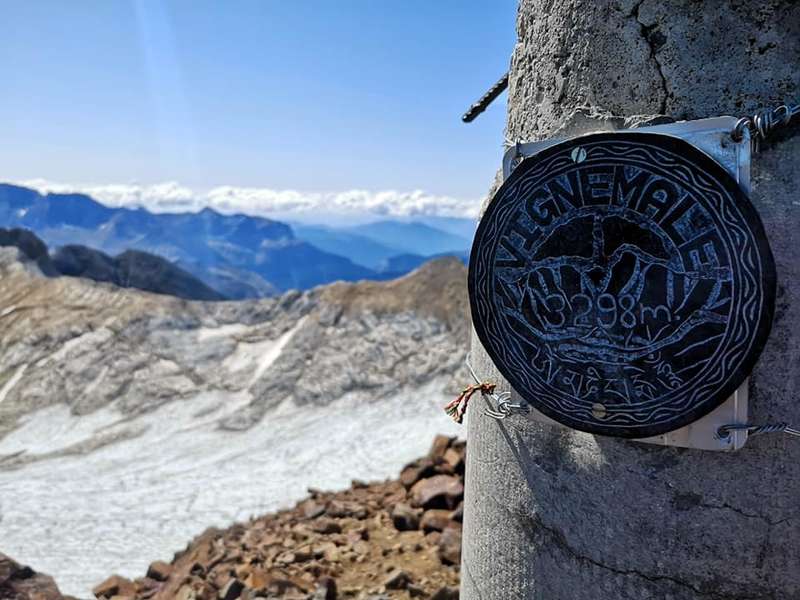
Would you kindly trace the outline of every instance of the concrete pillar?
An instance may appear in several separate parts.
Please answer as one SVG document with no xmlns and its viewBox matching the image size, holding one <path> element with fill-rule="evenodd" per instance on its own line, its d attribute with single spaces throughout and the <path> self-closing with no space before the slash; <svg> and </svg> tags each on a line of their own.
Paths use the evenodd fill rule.
<svg viewBox="0 0 800 600">
<path fill-rule="evenodd" d="M 741 452 L 725 453 L 664 448 L 542 425 L 515 415 L 500 423 L 480 413 L 480 398 L 470 407 L 461 597 L 466 600 L 563 600 L 800 598 L 800 439 L 774 434 L 751 438 Z M 759 108 L 800 99 L 800 3 L 784 0 L 723 0 L 702 3 L 688 0 L 522 0 L 517 17 L 518 39 L 510 71 L 508 134 L 511 139 L 534 140 L 620 126 L 621 117 L 665 115 L 680 119 L 749 114 Z M 752 423 L 785 421 L 800 427 L 800 136 L 767 146 L 753 161 L 753 202 L 761 213 L 778 268 L 777 312 L 770 340 L 751 379 L 750 413 Z M 473 336 L 473 363 L 480 375 L 501 382 L 499 389 L 508 389 Z"/>
</svg>

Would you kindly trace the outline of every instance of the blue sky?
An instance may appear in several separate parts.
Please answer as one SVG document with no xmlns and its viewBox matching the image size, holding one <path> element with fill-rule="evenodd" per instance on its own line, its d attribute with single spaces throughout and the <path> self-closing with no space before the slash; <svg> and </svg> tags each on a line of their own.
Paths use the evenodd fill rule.
<svg viewBox="0 0 800 600">
<path fill-rule="evenodd" d="M 118 190 L 178 189 L 184 198 L 224 186 L 230 199 L 237 189 L 287 191 L 323 199 L 352 190 L 386 191 L 463 200 L 479 199 L 486 191 L 501 158 L 506 95 L 471 125 L 460 123 L 462 111 L 507 70 L 514 41 L 515 1 L 253 1 L 94 1 L 3 2 L 0 56 L 4 82 L 0 103 L 0 178 L 13 181 L 42 180 L 100 191 L 114 184 Z M 131 195 L 109 193 L 110 203 L 131 202 Z M 251 203 L 265 197 L 251 194 Z"/>
</svg>

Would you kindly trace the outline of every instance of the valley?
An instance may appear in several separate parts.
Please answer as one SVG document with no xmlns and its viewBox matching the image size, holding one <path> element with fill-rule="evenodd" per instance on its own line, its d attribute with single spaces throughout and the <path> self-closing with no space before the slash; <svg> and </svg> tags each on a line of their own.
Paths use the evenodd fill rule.
<svg viewBox="0 0 800 600">
<path fill-rule="evenodd" d="M 340 283 L 264 299 L 235 302 L 196 302 L 70 277 L 45 277 L 36 263 L 15 247 L 0 248 L 0 365 L 0 527 L 3 532 L 3 552 L 54 576 L 63 592 L 87 598 L 91 587 L 112 571 L 135 577 L 155 558 L 168 558 L 209 525 L 222 526 L 289 505 L 305 495 L 307 486 L 341 489 L 353 478 L 372 480 L 392 476 L 403 463 L 425 452 L 434 434 L 459 431 L 440 408 L 467 382 L 463 364 L 469 331 L 465 291 L 466 268 L 456 258 L 433 260 L 405 277 L 387 282 Z"/>
</svg>

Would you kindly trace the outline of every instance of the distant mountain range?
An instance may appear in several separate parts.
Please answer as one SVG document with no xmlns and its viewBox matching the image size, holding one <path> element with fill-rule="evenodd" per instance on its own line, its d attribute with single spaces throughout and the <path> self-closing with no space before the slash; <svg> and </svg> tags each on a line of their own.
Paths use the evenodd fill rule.
<svg viewBox="0 0 800 600">
<path fill-rule="evenodd" d="M 307 289 L 337 280 L 352 281 L 364 279 L 385 280 L 405 274 L 432 256 L 453 255 L 465 260 L 474 224 L 464 219 L 433 218 L 436 224 L 416 222 L 384 221 L 340 229 L 303 225 L 292 226 L 273 220 L 240 214 L 224 215 L 208 208 L 196 213 L 152 213 L 146 210 L 108 207 L 83 194 L 41 194 L 28 188 L 0 183 L 0 226 L 27 228 L 34 232 L 59 255 L 58 248 L 78 245 L 103 251 L 105 258 L 94 256 L 91 262 L 96 273 L 102 262 L 107 272 L 111 267 L 109 261 L 121 261 L 115 268 L 122 267 L 128 259 L 124 253 L 134 250 L 165 258 L 184 273 L 193 275 L 213 292 L 230 299 L 265 297 L 290 289 Z M 74 248 L 68 252 L 74 261 L 78 253 Z"/>
<path fill-rule="evenodd" d="M 461 255 L 470 246 L 471 238 L 444 231 L 419 222 L 381 221 L 348 228 L 333 228 L 321 226 L 293 225 L 297 235 L 325 251 L 343 256 L 355 263 L 385 273 L 393 262 L 389 259 L 399 256 L 416 255 L 424 258 L 446 254 Z"/>
</svg>

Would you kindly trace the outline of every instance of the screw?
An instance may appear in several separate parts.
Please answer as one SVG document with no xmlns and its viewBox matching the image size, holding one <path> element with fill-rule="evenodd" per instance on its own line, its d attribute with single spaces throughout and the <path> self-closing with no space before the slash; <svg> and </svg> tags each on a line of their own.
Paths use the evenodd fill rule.
<svg viewBox="0 0 800 600">
<path fill-rule="evenodd" d="M 581 163 L 587 158 L 587 154 L 585 149 L 581 147 L 578 147 L 572 150 L 571 155 L 572 160 L 576 163 Z"/>
</svg>

